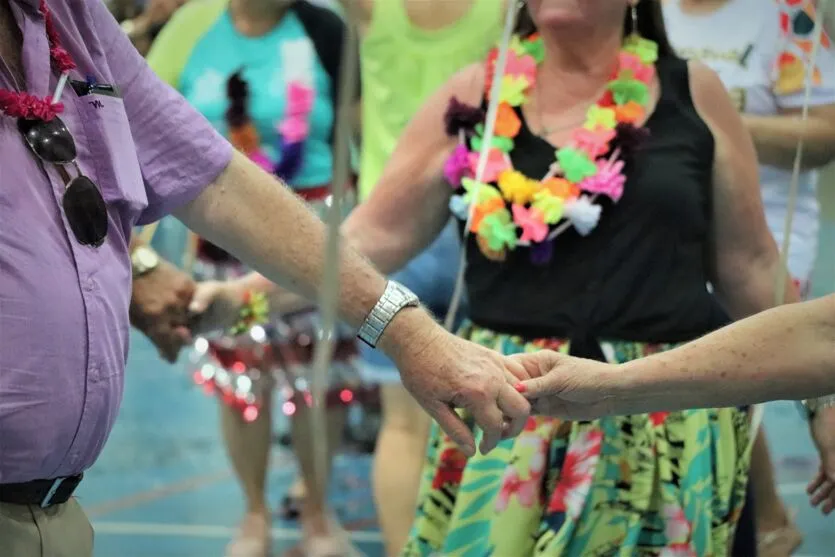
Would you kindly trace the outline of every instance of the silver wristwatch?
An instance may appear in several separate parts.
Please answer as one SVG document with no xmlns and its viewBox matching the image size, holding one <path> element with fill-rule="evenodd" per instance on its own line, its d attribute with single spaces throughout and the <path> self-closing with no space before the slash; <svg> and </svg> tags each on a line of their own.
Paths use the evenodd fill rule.
<svg viewBox="0 0 835 557">
<path fill-rule="evenodd" d="M 404 286 L 394 281 L 388 281 L 384 292 L 361 326 L 358 332 L 358 338 L 374 349 L 384 331 L 400 310 L 409 307 L 417 307 L 420 303 L 418 297 Z"/>
<path fill-rule="evenodd" d="M 134 249 L 130 256 L 133 278 L 138 278 L 148 273 L 154 269 L 159 265 L 160 259 L 157 253 L 152 248 L 142 245 Z"/>
</svg>

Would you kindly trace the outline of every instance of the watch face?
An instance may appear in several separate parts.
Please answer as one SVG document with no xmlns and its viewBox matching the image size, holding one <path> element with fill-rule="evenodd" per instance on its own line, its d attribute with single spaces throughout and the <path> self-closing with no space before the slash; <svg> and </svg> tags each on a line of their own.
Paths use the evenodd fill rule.
<svg viewBox="0 0 835 557">
<path fill-rule="evenodd" d="M 153 250 L 143 247 L 136 250 L 134 254 L 137 265 L 139 267 L 144 271 L 155 267 L 159 261 L 159 257 Z"/>
</svg>

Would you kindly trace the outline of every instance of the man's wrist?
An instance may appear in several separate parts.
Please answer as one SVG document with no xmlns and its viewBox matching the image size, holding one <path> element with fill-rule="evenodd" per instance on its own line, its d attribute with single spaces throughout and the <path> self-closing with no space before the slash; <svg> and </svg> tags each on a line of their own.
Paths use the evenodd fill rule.
<svg viewBox="0 0 835 557">
<path fill-rule="evenodd" d="M 445 330 L 421 306 L 416 307 L 406 307 L 398 312 L 383 332 L 378 343 L 378 348 L 396 362 L 409 352 L 421 351 L 431 344 Z"/>
</svg>

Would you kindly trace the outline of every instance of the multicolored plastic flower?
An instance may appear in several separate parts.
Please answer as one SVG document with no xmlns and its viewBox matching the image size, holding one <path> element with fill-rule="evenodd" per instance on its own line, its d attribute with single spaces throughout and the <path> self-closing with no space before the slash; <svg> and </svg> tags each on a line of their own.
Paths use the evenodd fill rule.
<svg viewBox="0 0 835 557">
<path fill-rule="evenodd" d="M 466 221 L 469 217 L 470 205 L 466 200 L 463 195 L 458 194 L 450 197 L 449 205 L 448 206 L 451 214 L 461 221 Z"/>
<path fill-rule="evenodd" d="M 512 48 L 508 50 L 505 69 L 505 75 L 520 76 L 526 78 L 528 88 L 535 86 L 537 74 L 537 63 L 533 57 L 527 54 L 521 48 L 521 53 L 517 54 Z"/>
<path fill-rule="evenodd" d="M 619 124 L 624 123 L 635 124 L 642 121 L 645 116 L 645 110 L 643 105 L 634 101 L 629 101 L 627 104 L 615 106 L 616 118 Z"/>
<path fill-rule="evenodd" d="M 509 105 L 504 103 L 500 103 L 497 110 L 494 132 L 497 136 L 504 138 L 513 138 L 517 136 L 521 128 L 521 120 L 514 109 Z"/>
<path fill-rule="evenodd" d="M 561 168 L 563 174 L 567 180 L 574 183 L 578 183 L 591 176 L 597 171 L 597 167 L 591 158 L 584 151 L 571 147 L 566 147 L 556 151 L 557 161 Z"/>
<path fill-rule="evenodd" d="M 484 120 L 485 114 L 481 108 L 473 106 L 460 102 L 456 97 L 452 97 L 447 108 L 444 118 L 446 133 L 452 137 L 458 136 L 460 131 L 471 131 Z"/>
<path fill-rule="evenodd" d="M 485 162 L 484 173 L 481 178 L 486 182 L 494 182 L 498 179 L 499 175 L 510 167 L 510 163 L 506 154 L 499 149 L 491 148 L 488 152 Z M 481 157 L 479 152 L 469 152 L 469 158 L 470 170 L 473 176 L 478 177 L 478 169 Z"/>
<path fill-rule="evenodd" d="M 468 178 L 462 178 L 462 186 L 465 191 L 464 198 L 467 203 L 473 203 L 480 204 L 493 199 L 502 199 L 500 192 L 494 186 Z"/>
<path fill-rule="evenodd" d="M 506 207 L 504 201 L 499 197 L 497 198 L 492 198 L 476 205 L 473 210 L 473 215 L 469 231 L 477 233 L 484 218 L 490 214 L 498 211 L 505 210 Z"/>
<path fill-rule="evenodd" d="M 522 231 L 519 241 L 528 243 L 541 242 L 545 240 L 548 234 L 549 229 L 541 213 L 535 207 L 527 208 L 522 205 L 514 204 L 512 208 L 513 219 L 516 224 Z"/>
<path fill-rule="evenodd" d="M 646 64 L 635 54 L 625 51 L 620 53 L 619 58 L 619 77 L 630 77 L 646 84 L 650 84 L 654 78 L 655 72 L 654 66 Z"/>
<path fill-rule="evenodd" d="M 604 160 L 597 162 L 598 169 L 596 173 L 582 181 L 579 186 L 583 191 L 596 194 L 606 195 L 615 202 L 619 201 L 622 196 L 626 178 L 623 174 L 624 161 L 619 161 L 611 162 Z"/>
<path fill-rule="evenodd" d="M 565 200 L 572 199 L 580 195 L 580 188 L 575 184 L 563 178 L 551 178 L 542 182 L 542 187 L 543 189 L 551 192 L 552 194 Z"/>
<path fill-rule="evenodd" d="M 469 152 L 465 145 L 459 143 L 455 148 L 446 161 L 444 167 L 444 176 L 450 186 L 456 189 L 460 187 L 462 178 L 467 177 L 472 177 L 469 161 Z"/>
<path fill-rule="evenodd" d="M 513 204 L 526 204 L 532 201 L 533 197 L 536 192 L 541 187 L 539 183 L 532 180 L 520 172 L 510 170 L 506 170 L 499 175 L 498 182 L 498 186 L 505 200 Z"/>
<path fill-rule="evenodd" d="M 597 225 L 599 221 L 602 209 L 599 205 L 593 204 L 588 196 L 584 195 L 565 204 L 565 216 L 571 221 L 572 225 L 580 235 L 587 236 Z"/>
<path fill-rule="evenodd" d="M 512 249 L 516 247 L 518 241 L 516 231 L 516 225 L 512 220 L 510 212 L 504 208 L 484 217 L 478 229 L 478 235 L 485 240 L 488 247 L 494 251 L 501 251 L 505 249 Z"/>
<path fill-rule="evenodd" d="M 593 129 L 583 127 L 575 130 L 572 135 L 572 141 L 574 146 L 583 151 L 591 158 L 596 158 L 604 155 L 609 152 L 610 147 L 610 143 L 615 136 L 614 129 L 600 127 Z"/>
<path fill-rule="evenodd" d="M 527 92 L 530 85 L 526 78 L 523 76 L 503 75 L 499 94 L 500 102 L 506 103 L 512 106 L 519 106 L 525 103 L 527 99 Z"/>
<path fill-rule="evenodd" d="M 542 189 L 534 194 L 532 206 L 538 210 L 542 216 L 545 223 L 550 225 L 554 225 L 562 219 L 564 207 L 564 198 L 555 195 L 546 189 Z"/>
<path fill-rule="evenodd" d="M 584 127 L 588 129 L 593 130 L 600 128 L 606 128 L 610 129 L 616 127 L 616 117 L 614 109 L 597 105 L 593 105 L 588 109 L 586 120 Z"/>
<path fill-rule="evenodd" d="M 643 38 L 634 33 L 625 38 L 623 50 L 628 53 L 636 55 L 644 64 L 654 64 L 658 58 L 658 46 L 656 42 Z"/>
<path fill-rule="evenodd" d="M 630 78 L 622 78 L 611 82 L 608 86 L 609 90 L 612 91 L 614 99 L 617 105 L 624 105 L 633 102 L 643 105 L 646 105 L 649 95 L 649 90 L 646 84 L 638 80 Z M 614 127 L 614 123 L 609 127 Z M 613 117 L 615 117 L 614 110 Z"/>
</svg>

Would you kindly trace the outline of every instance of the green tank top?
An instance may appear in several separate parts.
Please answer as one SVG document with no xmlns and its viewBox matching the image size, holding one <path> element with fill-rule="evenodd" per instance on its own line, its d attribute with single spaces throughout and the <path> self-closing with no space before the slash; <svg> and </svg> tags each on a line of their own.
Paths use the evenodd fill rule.
<svg viewBox="0 0 835 557">
<path fill-rule="evenodd" d="M 406 124 L 427 98 L 439 88 L 455 73 L 468 65 L 482 60 L 500 38 L 503 18 L 503 2 L 496 0 L 473 0 L 470 10 L 452 25 L 436 30 L 425 30 L 412 26 L 404 5 L 405 0 L 376 0 L 371 23 L 361 43 L 361 74 L 363 85 L 362 144 L 359 193 L 361 198 L 367 197 L 379 178 Z"/>
</svg>

